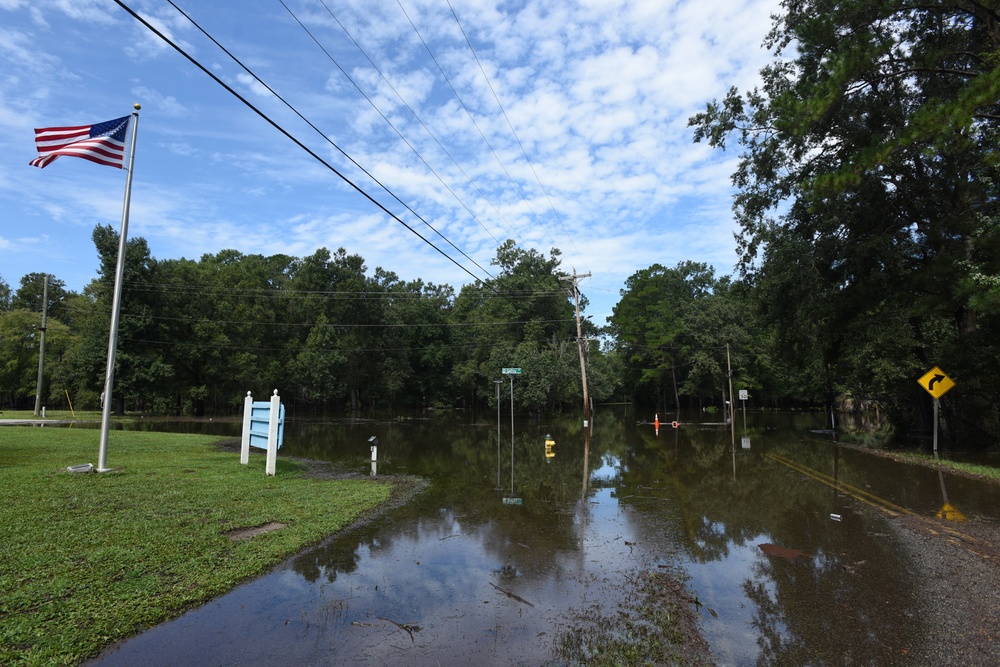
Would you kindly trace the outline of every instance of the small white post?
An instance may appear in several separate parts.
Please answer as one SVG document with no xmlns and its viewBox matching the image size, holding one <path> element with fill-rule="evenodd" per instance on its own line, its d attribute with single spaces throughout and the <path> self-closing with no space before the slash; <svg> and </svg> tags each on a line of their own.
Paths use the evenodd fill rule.
<svg viewBox="0 0 1000 667">
<path fill-rule="evenodd" d="M 280 408 L 280 399 L 277 388 L 275 389 L 270 401 L 270 408 L 267 447 L 266 468 L 266 474 L 273 477 L 276 473 L 276 460 L 278 440 L 278 432 Z"/>
<path fill-rule="evenodd" d="M 249 460 L 251 420 L 252 412 L 252 397 L 249 390 L 245 398 L 241 446 L 241 450 L 240 463 L 244 465 L 248 464 Z"/>
</svg>

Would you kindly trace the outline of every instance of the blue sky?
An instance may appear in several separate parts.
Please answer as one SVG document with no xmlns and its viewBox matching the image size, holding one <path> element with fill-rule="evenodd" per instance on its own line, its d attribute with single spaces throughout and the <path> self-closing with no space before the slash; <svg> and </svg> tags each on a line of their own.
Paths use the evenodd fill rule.
<svg viewBox="0 0 1000 667">
<path fill-rule="evenodd" d="M 731 273 L 735 262 L 730 178 L 737 156 L 693 143 L 686 119 L 732 86 L 751 87 L 769 56 L 761 47 L 778 0 L 635 0 L 524 0 L 511 3 L 465 0 L 338 0 L 174 1 L 204 29 L 424 220 L 418 219 L 259 84 L 166 1 L 124 0 L 127 4 L 307 146 L 474 274 L 483 277 L 499 243 L 512 237 L 522 248 L 561 249 L 564 270 L 594 275 L 581 283 L 596 324 L 604 324 L 628 276 L 655 263 L 671 266 L 682 260 L 707 261 L 721 275 Z M 99 263 L 90 236 L 95 224 L 120 225 L 126 172 L 64 156 L 43 170 L 27 165 L 35 155 L 32 128 L 93 123 L 126 115 L 141 103 L 128 235 L 145 237 L 156 259 L 192 258 L 230 248 L 249 254 L 307 256 L 322 247 L 344 249 L 401 276 L 460 287 L 473 279 L 321 165 L 114 3 L 106 0 L 0 0 L 0 275 L 13 288 L 29 272 L 48 272 L 78 292 L 96 275 Z M 468 260 L 424 225 L 425 220 L 475 262 Z"/>
</svg>

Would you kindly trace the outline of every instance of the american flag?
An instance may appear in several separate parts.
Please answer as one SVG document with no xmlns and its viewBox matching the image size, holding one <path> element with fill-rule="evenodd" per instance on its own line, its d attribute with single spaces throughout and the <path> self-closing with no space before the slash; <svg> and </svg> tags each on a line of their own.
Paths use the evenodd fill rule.
<svg viewBox="0 0 1000 667">
<path fill-rule="evenodd" d="M 39 157 L 29 163 L 33 166 L 43 168 L 62 155 L 83 158 L 99 164 L 120 168 L 124 168 L 125 137 L 130 116 L 85 126 L 41 128 L 35 128 L 35 142 Z"/>
</svg>

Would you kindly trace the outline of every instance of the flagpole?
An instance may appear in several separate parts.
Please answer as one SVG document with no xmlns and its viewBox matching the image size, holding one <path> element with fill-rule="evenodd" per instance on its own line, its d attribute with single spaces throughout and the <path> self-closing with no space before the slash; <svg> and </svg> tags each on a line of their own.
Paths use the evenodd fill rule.
<svg viewBox="0 0 1000 667">
<path fill-rule="evenodd" d="M 129 162 L 124 197 L 122 219 L 113 296 L 106 375 L 102 400 L 102 422 L 97 472 L 106 472 L 110 470 L 106 466 L 108 437 L 109 433 L 114 373 L 120 315 L 120 307 L 128 226 L 131 190 L 138 120 L 138 112 L 141 107 L 136 102 L 132 116 L 132 133 L 129 152 Z"/>
</svg>

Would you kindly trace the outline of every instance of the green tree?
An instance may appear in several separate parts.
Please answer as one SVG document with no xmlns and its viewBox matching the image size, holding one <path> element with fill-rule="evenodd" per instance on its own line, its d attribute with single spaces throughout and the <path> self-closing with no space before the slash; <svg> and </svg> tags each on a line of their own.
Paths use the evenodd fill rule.
<svg viewBox="0 0 1000 667">
<path fill-rule="evenodd" d="M 45 274 L 39 273 L 29 273 L 21 278 L 20 285 L 10 301 L 10 308 L 22 308 L 35 312 L 43 312 L 43 296 L 46 292 L 45 283 Z M 48 279 L 47 294 L 47 315 L 68 324 L 71 320 L 71 313 L 67 310 L 66 302 L 75 293 L 66 291 L 64 282 L 50 275 Z"/>
<path fill-rule="evenodd" d="M 532 378 L 529 374 L 515 384 L 516 398 L 522 406 L 538 410 L 551 409 L 560 396 L 571 396 L 574 390 L 560 385 L 568 375 L 554 370 L 570 362 L 562 342 L 576 341 L 575 313 L 564 283 L 560 281 L 560 251 L 552 249 L 548 257 L 533 249 L 524 250 L 508 239 L 498 248 L 496 257 L 491 264 L 499 268 L 498 276 L 481 283 L 463 287 L 455 301 L 454 316 L 456 327 L 453 339 L 460 354 L 454 368 L 455 383 L 464 390 L 474 404 L 482 397 L 493 404 L 495 400 L 493 383 L 503 367 L 524 367 L 530 362 L 545 374 Z M 580 397 L 579 378 L 579 355 L 575 359 L 576 396 Z M 588 323 L 585 335 L 594 333 L 594 327 Z"/>
<path fill-rule="evenodd" d="M 162 359 L 163 345 L 158 339 L 154 318 L 160 309 L 159 291 L 155 289 L 155 261 L 152 257 L 146 239 L 135 237 L 126 241 L 123 282 L 114 383 L 112 394 L 113 408 L 116 413 L 124 413 L 127 400 L 136 401 L 140 407 L 156 390 L 157 385 L 170 369 Z M 76 365 L 71 374 L 84 378 L 86 387 L 99 395 L 104 386 L 111 315 L 119 247 L 119 234 L 109 225 L 97 225 L 91 235 L 100 259 L 99 277 L 86 288 L 96 306 L 77 325 L 85 339 L 75 351 L 73 360 Z"/>
<path fill-rule="evenodd" d="M 10 309 L 12 296 L 11 290 L 9 285 L 0 275 L 0 313 Z"/>
<path fill-rule="evenodd" d="M 11 408 L 31 405 L 37 389 L 39 344 L 40 340 L 40 315 L 23 308 L 0 312 L 0 404 Z M 52 378 L 60 375 L 66 349 L 70 346 L 73 335 L 66 325 L 53 318 L 49 318 L 46 323 L 46 348 L 42 392 L 42 405 L 52 405 Z M 57 391 L 54 396 L 61 405 L 62 400 L 61 391 Z"/>
<path fill-rule="evenodd" d="M 1000 15 L 991 4 L 959 0 L 925 3 L 896 0 L 875 3 L 859 0 L 788 0 L 765 44 L 775 50 L 776 60 L 762 71 L 762 87 L 744 93 L 734 90 L 691 120 L 697 138 L 723 148 L 733 135 L 741 146 L 734 209 L 742 227 L 738 245 L 743 273 L 762 294 L 763 311 L 778 328 L 785 347 L 814 388 L 826 395 L 857 395 L 891 402 L 901 409 L 914 398 L 913 369 L 947 361 L 973 385 L 996 386 L 996 378 L 986 378 L 973 360 L 993 356 L 997 313 L 993 290 L 1000 270 L 996 150 L 1000 115 Z M 950 319 L 953 335 L 937 336 L 940 321 Z M 974 413 L 970 395 L 961 400 Z"/>
</svg>

